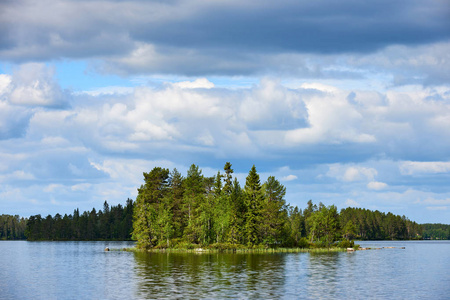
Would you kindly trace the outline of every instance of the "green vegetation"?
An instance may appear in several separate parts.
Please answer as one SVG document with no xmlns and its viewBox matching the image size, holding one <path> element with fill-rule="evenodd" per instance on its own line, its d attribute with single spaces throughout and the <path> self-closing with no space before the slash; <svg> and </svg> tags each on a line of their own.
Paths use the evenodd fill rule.
<svg viewBox="0 0 450 300">
<path fill-rule="evenodd" d="M 421 226 L 423 230 L 423 237 L 424 239 L 441 240 L 449 240 L 450 238 L 450 225 L 442 224 L 432 224 L 426 223 L 428 224 L 422 224 Z"/>
<path fill-rule="evenodd" d="M 0 239 L 57 240 L 137 240 L 138 249 L 154 250 L 169 249 L 173 251 L 202 249 L 206 251 L 270 251 L 275 248 L 281 251 L 302 251 L 298 249 L 328 249 L 354 247 L 353 240 L 373 240 L 450 239 L 450 225 L 438 224 L 418 224 L 409 220 L 405 216 L 401 216 L 358 208 L 346 208 L 338 212 L 336 206 L 315 205 L 310 199 L 304 210 L 285 203 L 286 188 L 272 175 L 262 184 L 255 166 L 250 169 L 243 188 L 233 174 L 232 164 L 227 161 L 222 174 L 219 170 L 214 177 L 205 177 L 197 165 L 191 165 L 185 178 L 175 169 L 171 171 L 157 166 L 148 173 L 144 173 L 144 183 L 138 190 L 138 195 L 135 202 L 130 199 L 126 200 L 126 205 L 109 206 L 106 200 L 101 211 L 94 209 L 80 213 L 77 208 L 72 215 L 49 215 L 43 219 L 39 214 L 26 219 L 3 214 L 0 218 Z"/>
<path fill-rule="evenodd" d="M 25 231 L 27 220 L 23 218 L 21 218 L 17 215 L 14 216 L 10 215 L 4 215 L 4 214 L 0 216 L 0 240 L 16 240 L 25 239 Z"/>
<path fill-rule="evenodd" d="M 79 209 L 74 210 L 73 215 L 63 215 L 57 214 L 53 217 L 50 215 L 43 219 L 40 215 L 31 216 L 28 220 L 26 226 L 25 234 L 28 240 L 36 241 L 37 240 L 130 240 L 132 228 L 133 203 L 132 199 L 128 199 L 124 208 L 123 205 L 111 206 L 105 201 L 102 210 L 96 211 L 94 207 L 90 212 L 86 211 L 80 214 Z"/>
<path fill-rule="evenodd" d="M 249 172 L 243 189 L 233 176 L 233 169 L 228 161 L 224 167 L 224 174 L 218 173 L 213 177 L 204 177 L 198 166 L 192 164 L 185 178 L 175 169 L 171 172 L 167 169 L 156 167 L 149 173 L 144 173 L 144 184 L 139 188 L 133 217 L 134 221 L 133 238 L 137 240 L 137 248 L 142 249 L 193 249 L 197 248 L 225 250 L 283 248 L 313 248 L 352 247 L 354 238 L 365 239 L 406 239 L 421 238 L 421 226 L 403 217 L 361 209 L 347 208 L 338 213 L 336 206 L 316 205 L 309 201 L 304 211 L 285 203 L 286 188 L 272 175 L 262 184 L 254 165 Z"/>
</svg>

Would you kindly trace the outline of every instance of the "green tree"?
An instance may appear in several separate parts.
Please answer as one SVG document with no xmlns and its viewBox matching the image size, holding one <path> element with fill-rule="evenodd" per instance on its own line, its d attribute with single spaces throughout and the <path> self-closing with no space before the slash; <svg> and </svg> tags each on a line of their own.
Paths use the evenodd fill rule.
<svg viewBox="0 0 450 300">
<path fill-rule="evenodd" d="M 139 188 L 134 210 L 133 238 L 137 240 L 137 246 L 140 248 L 149 248 L 155 246 L 161 234 L 161 226 L 158 226 L 157 221 L 162 200 L 163 200 L 167 193 L 168 189 L 169 170 L 158 167 L 156 167 L 149 173 L 144 173 L 145 184 Z"/>
<path fill-rule="evenodd" d="M 244 218 L 246 214 L 246 208 L 244 202 L 244 195 L 239 183 L 237 179 L 235 178 L 232 185 L 231 194 L 229 195 L 230 203 L 230 227 L 228 233 L 228 242 L 232 244 L 236 244 L 243 243 L 244 240 L 242 235 Z"/>
<path fill-rule="evenodd" d="M 269 176 L 267 180 L 262 187 L 264 198 L 262 203 L 261 214 L 263 222 L 260 222 L 260 229 L 262 240 L 266 245 L 277 244 L 283 243 L 285 224 L 287 221 L 287 216 L 286 205 L 284 197 L 286 193 L 286 188 L 273 176 Z"/>
<path fill-rule="evenodd" d="M 320 245 L 329 247 L 338 237 L 339 233 L 339 216 L 337 212 L 337 208 L 333 205 L 327 207 L 320 204 L 320 210 L 312 213 L 308 219 L 308 223 L 310 224 L 310 242 L 316 242 Z"/>
<path fill-rule="evenodd" d="M 302 238 L 302 234 L 304 231 L 304 218 L 302 215 L 302 211 L 296 205 L 294 208 L 290 208 L 289 218 L 290 224 L 290 228 L 291 244 L 295 246 L 299 246 L 300 239 Z"/>
<path fill-rule="evenodd" d="M 351 240 L 355 238 L 356 237 L 357 229 L 357 228 L 351 219 L 345 225 L 343 228 L 343 237 L 348 240 Z"/>
<path fill-rule="evenodd" d="M 244 230 L 247 244 L 250 246 L 257 245 L 260 240 L 260 233 L 258 232 L 259 224 L 261 221 L 261 214 L 263 194 L 262 193 L 260 179 L 259 174 L 257 173 L 255 165 L 253 165 L 246 179 L 246 183 L 244 189 L 244 201 L 246 208 Z"/>
<path fill-rule="evenodd" d="M 201 210 L 205 201 L 205 197 L 204 178 L 201 171 L 197 165 L 192 164 L 187 173 L 187 177 L 184 181 L 184 191 L 183 200 L 184 214 L 187 219 L 187 225 L 184 230 L 184 235 L 190 243 L 197 243 L 200 241 L 202 234 L 202 219 L 200 218 Z"/>
</svg>

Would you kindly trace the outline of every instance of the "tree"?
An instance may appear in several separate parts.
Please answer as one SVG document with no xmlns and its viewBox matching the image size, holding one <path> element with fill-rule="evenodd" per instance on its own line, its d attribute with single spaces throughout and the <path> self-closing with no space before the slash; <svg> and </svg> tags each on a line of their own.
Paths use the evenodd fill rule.
<svg viewBox="0 0 450 300">
<path fill-rule="evenodd" d="M 310 225 L 310 242 L 316 242 L 323 246 L 330 247 L 333 242 L 338 239 L 339 229 L 339 217 L 336 206 L 332 205 L 328 207 L 321 205 L 321 209 L 311 214 L 307 221 Z"/>
<path fill-rule="evenodd" d="M 259 223 L 261 220 L 261 204 L 263 196 L 261 189 L 259 174 L 257 173 L 255 165 L 253 165 L 246 179 L 246 183 L 244 189 L 244 201 L 246 208 L 245 220 L 244 229 L 246 240 L 248 245 L 251 246 L 258 244 L 260 240 L 260 234 L 258 231 Z"/>
<path fill-rule="evenodd" d="M 243 243 L 243 238 L 241 233 L 246 212 L 246 208 L 244 202 L 244 195 L 239 183 L 237 179 L 235 178 L 232 185 L 231 194 L 229 195 L 230 203 L 230 222 L 228 234 L 228 243 L 234 244 Z"/>
<path fill-rule="evenodd" d="M 343 237 L 348 240 L 351 240 L 355 238 L 356 237 L 357 229 L 357 228 L 351 219 L 345 225 L 343 229 Z"/>
<path fill-rule="evenodd" d="M 284 226 L 287 220 L 286 204 L 284 198 L 287 189 L 273 176 L 269 176 L 267 180 L 262 187 L 264 198 L 261 210 L 262 218 L 265 222 L 260 222 L 260 230 L 263 242 L 267 245 L 274 244 L 279 244 L 283 241 Z"/>
<path fill-rule="evenodd" d="M 145 184 L 139 188 L 134 210 L 133 238 L 137 240 L 137 246 L 140 248 L 147 248 L 155 246 L 160 235 L 161 228 L 157 223 L 158 214 L 161 203 L 167 193 L 168 189 L 169 170 L 158 167 L 156 167 L 149 173 L 144 173 Z"/>
<path fill-rule="evenodd" d="M 205 197 L 204 178 L 201 171 L 197 165 L 192 164 L 187 173 L 187 177 L 184 181 L 184 193 L 183 198 L 184 214 L 187 219 L 187 225 L 184 230 L 184 234 L 190 242 L 196 243 L 200 240 L 202 228 L 202 221 L 200 218 L 201 208 L 204 201 L 205 203 Z"/>
<path fill-rule="evenodd" d="M 233 183 L 232 179 L 232 175 L 234 171 L 231 167 L 232 167 L 232 164 L 230 162 L 226 162 L 226 163 L 224 167 L 225 174 L 224 179 L 225 184 L 223 188 L 225 194 L 229 195 L 232 191 L 232 187 Z"/>
<path fill-rule="evenodd" d="M 295 206 L 294 208 L 290 207 L 289 212 L 290 232 L 291 242 L 290 244 L 295 246 L 299 246 L 300 238 L 301 240 L 304 230 L 304 218 L 302 215 L 302 210 Z"/>
</svg>

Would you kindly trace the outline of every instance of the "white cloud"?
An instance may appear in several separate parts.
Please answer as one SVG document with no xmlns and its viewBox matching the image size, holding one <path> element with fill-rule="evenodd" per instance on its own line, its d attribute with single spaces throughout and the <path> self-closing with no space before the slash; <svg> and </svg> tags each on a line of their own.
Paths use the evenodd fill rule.
<svg viewBox="0 0 450 300">
<path fill-rule="evenodd" d="M 36 177 L 32 174 L 28 172 L 26 172 L 22 170 L 16 170 L 18 171 L 14 171 L 10 176 L 11 179 L 24 180 L 34 180 L 35 178 Z"/>
<path fill-rule="evenodd" d="M 318 143 L 339 144 L 347 142 L 356 143 L 374 143 L 378 139 L 371 133 L 365 131 L 365 126 L 366 121 L 363 114 L 358 108 L 350 103 L 347 98 L 348 92 L 335 89 L 325 88 L 327 92 L 304 99 L 308 115 L 307 119 L 308 127 L 294 129 L 286 132 L 285 138 L 287 143 L 298 144 L 314 144 Z"/>
<path fill-rule="evenodd" d="M 174 83 L 173 86 L 180 88 L 187 89 L 191 89 L 202 88 L 209 89 L 214 88 L 214 84 L 207 79 L 205 78 L 200 78 L 193 81 L 186 81 Z"/>
<path fill-rule="evenodd" d="M 427 210 L 438 211 L 445 211 L 449 208 L 446 206 L 433 206 L 431 207 L 426 207 Z"/>
<path fill-rule="evenodd" d="M 130 87 L 114 86 L 110 86 L 106 87 L 103 87 L 92 90 L 87 91 L 77 92 L 77 94 L 85 94 L 96 97 L 100 96 L 109 95 L 126 95 L 131 94 L 134 92 L 134 88 Z"/>
<path fill-rule="evenodd" d="M 329 165 L 329 169 L 327 173 L 327 176 L 336 178 L 341 181 L 348 182 L 362 181 L 366 180 L 373 181 L 378 173 L 376 169 L 359 166 L 349 166 L 338 164 Z"/>
<path fill-rule="evenodd" d="M 5 174 L 0 174 L 0 182 L 6 182 L 23 181 L 34 180 L 36 179 L 34 175 L 32 173 L 24 171 L 25 170 L 16 170 L 12 172 Z"/>
<path fill-rule="evenodd" d="M 348 199 L 345 201 L 345 205 L 348 207 L 360 207 L 360 204 L 359 203 L 352 199 Z"/>
<path fill-rule="evenodd" d="M 442 162 L 444 161 L 436 162 L 426 162 L 408 161 L 404 161 L 399 164 L 400 171 L 402 175 L 414 175 L 427 174 L 450 173 L 450 162 Z"/>
<path fill-rule="evenodd" d="M 291 175 L 293 174 L 289 175 L 288 175 L 281 178 L 281 181 L 292 181 L 297 179 L 299 178 L 295 175 Z"/>
<path fill-rule="evenodd" d="M 430 205 L 450 205 L 450 198 L 444 199 L 437 199 L 430 197 L 428 198 L 426 198 L 422 203 Z"/>
<path fill-rule="evenodd" d="M 53 184 L 53 183 L 48 185 L 44 187 L 43 186 L 43 191 L 47 193 L 52 193 L 56 191 L 57 190 L 65 189 L 63 188 L 65 187 L 61 184 Z"/>
<path fill-rule="evenodd" d="M 336 86 L 303 85 L 309 89 L 293 86 L 289 87 L 277 80 L 264 79 L 257 85 L 237 89 L 211 86 L 205 81 L 176 84 L 165 83 L 155 88 L 139 87 L 126 94 L 115 93 L 98 95 L 77 94 L 70 106 L 56 110 L 52 107 L 12 104 L 3 95 L 0 101 L 0 131 L 7 132 L 0 141 L 0 157 L 5 163 L 0 169 L 0 175 L 3 181 L 10 176 L 6 184 L 27 186 L 21 190 L 22 199 L 35 199 L 43 206 L 52 199 L 61 203 L 61 199 L 68 199 L 65 205 L 72 208 L 81 203 L 79 208 L 100 205 L 105 199 L 119 202 L 136 194 L 136 189 L 142 182 L 142 172 L 149 172 L 154 166 L 177 167 L 181 172 L 190 162 L 199 163 L 206 171 L 226 161 L 238 161 L 235 169 L 242 168 L 243 162 L 254 163 L 264 176 L 269 175 L 271 169 L 287 185 L 290 203 L 301 206 L 308 200 L 330 204 L 337 203 L 386 211 L 396 209 L 399 214 L 410 205 L 417 207 L 447 206 L 447 202 L 432 199 L 448 199 L 447 187 L 438 183 L 430 187 L 428 182 L 408 192 L 404 191 L 416 183 L 399 175 L 444 174 L 449 172 L 449 163 L 445 161 L 450 141 L 448 131 L 436 129 L 450 117 L 450 106 L 447 100 L 448 89 L 403 88 L 384 93 L 372 91 L 346 90 Z M 430 162 L 399 160 L 406 153 L 409 158 L 418 155 L 436 157 Z M 22 128 L 17 125 L 18 111 L 25 114 Z M 286 137 L 300 129 L 299 139 L 291 141 Z M 235 175 L 243 183 L 247 174 L 240 169 Z M 40 180 L 31 188 L 32 176 Z M 439 194 L 421 191 L 439 189 Z M 364 136 L 374 137 L 365 141 Z M 13 131 L 21 128 L 19 134 Z"/>
<path fill-rule="evenodd" d="M 93 184 L 85 183 L 80 183 L 82 184 L 78 184 L 71 186 L 71 190 L 74 191 L 86 191 L 90 189 L 92 185 Z"/>
<path fill-rule="evenodd" d="M 368 189 L 375 190 L 382 190 L 386 188 L 387 186 L 387 184 L 382 182 L 372 181 L 367 184 Z"/>
<path fill-rule="evenodd" d="M 44 64 L 32 63 L 24 64 L 15 70 L 11 78 L 10 86 L 10 92 L 5 96 L 10 103 L 18 105 L 33 106 L 56 107 L 62 107 L 68 105 L 68 95 L 60 87 L 54 78 L 55 72 L 53 68 L 46 67 Z"/>
</svg>

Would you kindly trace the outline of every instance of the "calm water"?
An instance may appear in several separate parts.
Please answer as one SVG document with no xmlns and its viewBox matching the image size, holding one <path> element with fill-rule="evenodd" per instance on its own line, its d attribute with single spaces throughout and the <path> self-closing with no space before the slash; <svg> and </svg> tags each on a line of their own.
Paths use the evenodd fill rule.
<svg viewBox="0 0 450 300">
<path fill-rule="evenodd" d="M 359 242 L 365 246 L 405 246 L 407 249 L 389 249 L 340 253 L 314 254 L 305 253 L 283 254 L 147 254 L 116 251 L 104 252 L 104 247 L 123 248 L 133 244 L 124 242 L 45 242 L 1 241 L 0 246 L 0 299 L 113 299 L 212 298 L 327 299 L 365 298 L 374 299 L 450 299 L 450 241 L 392 242 Z"/>
</svg>

